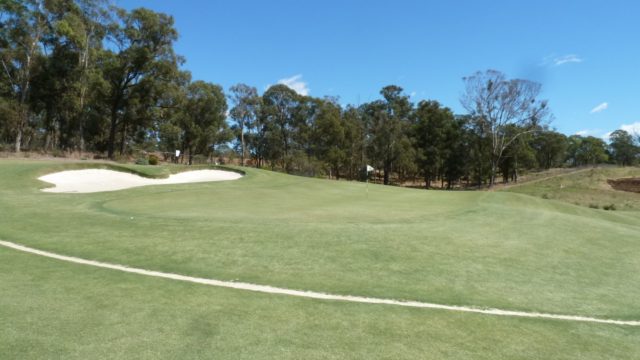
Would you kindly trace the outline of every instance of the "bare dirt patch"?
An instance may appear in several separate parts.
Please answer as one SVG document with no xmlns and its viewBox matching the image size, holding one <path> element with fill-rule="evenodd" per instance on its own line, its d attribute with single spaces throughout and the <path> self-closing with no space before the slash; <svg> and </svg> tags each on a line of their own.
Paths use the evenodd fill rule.
<svg viewBox="0 0 640 360">
<path fill-rule="evenodd" d="M 622 178 L 620 179 L 608 179 L 607 182 L 613 189 L 621 191 L 625 191 L 629 192 L 640 193 L 640 178 Z"/>
</svg>

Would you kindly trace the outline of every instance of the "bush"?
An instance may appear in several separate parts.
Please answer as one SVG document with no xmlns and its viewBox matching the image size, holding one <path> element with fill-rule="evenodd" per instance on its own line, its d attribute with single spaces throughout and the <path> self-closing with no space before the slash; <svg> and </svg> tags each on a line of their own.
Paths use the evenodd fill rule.
<svg viewBox="0 0 640 360">
<path fill-rule="evenodd" d="M 597 204 L 591 203 L 590 205 L 589 203 L 589 208 L 598 209 L 599 209 L 599 205 Z"/>
<path fill-rule="evenodd" d="M 58 149 L 53 149 L 51 153 L 52 156 L 58 158 L 64 158 L 66 157 L 66 153 L 62 150 Z"/>
<path fill-rule="evenodd" d="M 609 210 L 614 211 L 616 210 L 616 208 L 615 204 L 609 204 L 611 205 L 607 205 L 603 206 L 604 211 L 605 210 Z"/>
<path fill-rule="evenodd" d="M 138 158 L 135 162 L 136 165 L 149 165 L 149 161 L 145 158 Z"/>
<path fill-rule="evenodd" d="M 550 198 L 548 194 L 546 193 L 545 193 L 541 195 L 542 199 L 548 199 Z"/>
<path fill-rule="evenodd" d="M 149 165 L 158 165 L 159 159 L 157 156 L 152 154 L 153 155 L 149 155 L 148 162 Z"/>
</svg>

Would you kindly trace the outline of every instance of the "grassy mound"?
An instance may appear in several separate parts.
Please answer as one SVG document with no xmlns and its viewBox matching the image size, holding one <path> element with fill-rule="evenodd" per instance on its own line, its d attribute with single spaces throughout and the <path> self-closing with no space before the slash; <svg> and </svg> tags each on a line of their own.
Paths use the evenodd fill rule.
<svg viewBox="0 0 640 360">
<path fill-rule="evenodd" d="M 581 206 L 596 208 L 602 208 L 613 205 L 618 210 L 640 210 L 640 194 L 636 194 L 617 190 L 610 184 L 608 180 L 629 177 L 640 177 L 640 167 L 602 167 L 600 168 L 588 168 L 560 175 L 542 178 L 541 180 L 529 182 L 507 188 L 507 191 L 535 196 L 540 198 L 557 200 Z"/>
</svg>

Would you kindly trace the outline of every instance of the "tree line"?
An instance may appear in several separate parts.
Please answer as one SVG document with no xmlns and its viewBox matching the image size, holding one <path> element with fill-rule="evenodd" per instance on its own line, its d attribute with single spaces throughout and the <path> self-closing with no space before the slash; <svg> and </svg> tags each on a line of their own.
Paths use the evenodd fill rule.
<svg viewBox="0 0 640 360">
<path fill-rule="evenodd" d="M 342 106 L 337 98 L 304 96 L 281 84 L 271 86 L 260 95 L 255 87 L 244 84 L 233 85 L 226 95 L 220 85 L 192 79 L 190 73 L 181 69 L 184 59 L 175 52 L 173 46 L 178 34 L 171 16 L 142 8 L 127 11 L 102 0 L 6 0 L 0 3 L 0 145 L 4 150 L 95 153 L 113 159 L 145 151 L 171 153 L 179 148 L 190 164 L 197 157 L 209 157 L 232 144 L 225 157 L 237 156 L 241 164 L 275 169 L 308 176 L 328 175 L 334 178 L 362 179 L 364 166 L 371 163 L 379 171 L 382 183 L 409 182 L 450 187 L 460 184 L 478 185 L 517 180 L 519 172 L 529 169 L 588 165 L 609 162 L 630 165 L 638 162 L 638 141 L 622 129 L 612 133 L 610 145 L 596 137 L 566 136 L 549 128 L 552 117 L 547 101 L 539 99 L 541 84 L 521 79 L 510 79 L 500 72 L 492 70 L 477 72 L 463 79 L 464 91 L 461 102 L 468 114 L 458 115 L 436 101 L 424 100 L 414 104 L 401 87 L 390 85 L 380 90 L 381 99 L 362 104 Z"/>
</svg>

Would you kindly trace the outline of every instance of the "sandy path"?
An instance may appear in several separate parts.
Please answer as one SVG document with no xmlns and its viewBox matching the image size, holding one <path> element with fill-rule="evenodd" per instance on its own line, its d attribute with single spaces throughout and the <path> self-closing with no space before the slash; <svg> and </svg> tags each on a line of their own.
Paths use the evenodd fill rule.
<svg viewBox="0 0 640 360">
<path fill-rule="evenodd" d="M 324 300 L 343 301 L 362 303 L 391 305 L 409 307 L 435 309 L 503 316 L 549 319 L 631 326 L 640 326 L 640 321 L 626 320 L 616 320 L 570 315 L 505 310 L 497 309 L 447 305 L 413 301 L 401 301 L 397 300 L 344 295 L 337 295 L 317 292 L 296 290 L 239 282 L 235 282 L 201 278 L 129 267 L 122 265 L 106 263 L 68 256 L 61 255 L 24 246 L 10 242 L 0 240 L 0 245 L 9 248 L 28 253 L 73 263 L 103 268 L 137 274 L 220 287 L 258 292 Z"/>
<path fill-rule="evenodd" d="M 152 185 L 179 184 L 188 183 L 218 181 L 233 180 L 241 178 L 241 174 L 229 171 L 215 170 L 202 170 L 188 171 L 171 175 L 167 178 L 163 179 L 157 179 L 145 178 L 134 174 L 117 171 L 101 169 L 87 169 L 83 170 L 73 170 L 54 173 L 39 177 L 39 180 L 54 184 L 55 187 L 42 189 L 41 191 L 59 193 L 88 193 L 121 190 L 136 187 Z"/>
</svg>

